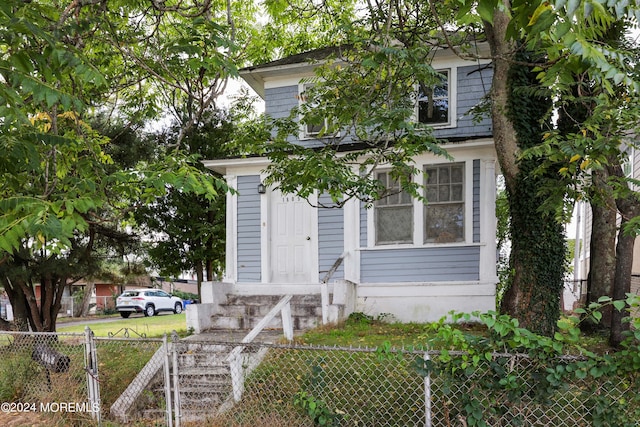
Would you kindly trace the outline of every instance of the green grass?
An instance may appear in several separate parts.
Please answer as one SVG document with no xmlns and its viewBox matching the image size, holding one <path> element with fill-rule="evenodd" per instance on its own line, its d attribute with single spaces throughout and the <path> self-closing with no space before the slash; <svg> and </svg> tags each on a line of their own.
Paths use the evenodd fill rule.
<svg viewBox="0 0 640 427">
<path fill-rule="evenodd" d="M 392 322 L 385 319 L 374 319 L 360 313 L 355 313 L 345 321 L 337 325 L 322 326 L 307 332 L 301 336 L 296 338 L 297 343 L 310 345 L 348 347 L 364 347 L 375 348 L 389 344 L 394 348 L 421 348 L 425 346 L 428 340 L 434 333 L 431 324 L 419 323 L 406 323 Z M 480 324 L 470 323 L 460 323 L 457 327 L 466 332 L 473 334 L 482 334 L 486 332 L 486 328 Z"/>
<path fill-rule="evenodd" d="M 125 328 L 128 328 L 129 337 L 139 337 L 135 334 L 143 335 L 149 338 L 161 338 L 165 333 L 168 334 L 175 330 L 180 336 L 184 336 L 188 335 L 186 320 L 186 316 L 183 312 L 182 314 L 163 314 L 151 317 L 132 317 L 113 322 L 106 322 L 86 323 L 97 337 L 108 337 L 110 332 L 118 337 L 124 337 Z M 64 324 L 57 328 L 57 332 L 76 333 L 84 333 L 85 325 L 64 326 Z"/>
</svg>

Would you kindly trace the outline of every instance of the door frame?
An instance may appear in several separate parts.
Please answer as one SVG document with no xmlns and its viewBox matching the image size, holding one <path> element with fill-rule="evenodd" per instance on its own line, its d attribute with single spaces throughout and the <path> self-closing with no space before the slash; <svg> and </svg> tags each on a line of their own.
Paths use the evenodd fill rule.
<svg viewBox="0 0 640 427">
<path fill-rule="evenodd" d="M 277 283 L 272 281 L 272 262 L 273 258 L 271 236 L 271 209 L 275 198 L 280 195 L 279 191 L 274 191 L 270 186 L 262 196 L 260 201 L 261 217 L 261 275 L 263 283 Z M 309 284 L 315 284 L 319 283 L 318 238 L 318 220 L 317 209 L 310 206 L 309 212 L 313 212 L 310 223 L 310 235 L 312 243 L 310 249 L 310 259 L 308 265 L 310 270 L 309 275 Z M 308 200 L 314 205 L 317 205 L 317 194 L 314 193 Z M 261 180 L 264 180 L 265 176 L 261 176 Z M 305 284 L 295 282 L 295 284 Z"/>
</svg>

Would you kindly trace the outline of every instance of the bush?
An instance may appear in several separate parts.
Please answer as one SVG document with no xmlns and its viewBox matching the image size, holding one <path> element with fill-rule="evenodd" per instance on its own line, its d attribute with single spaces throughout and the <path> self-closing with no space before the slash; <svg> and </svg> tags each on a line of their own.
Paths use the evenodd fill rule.
<svg viewBox="0 0 640 427">
<path fill-rule="evenodd" d="M 518 320 L 495 313 L 479 313 L 467 314 L 453 313 L 430 327 L 435 336 L 428 342 L 429 348 L 441 348 L 430 360 L 416 360 L 416 369 L 424 376 L 431 376 L 441 400 L 434 407 L 434 417 L 444 420 L 463 420 L 469 426 L 510 425 L 580 425 L 584 423 L 595 426 L 635 427 L 640 416 L 640 397 L 637 392 L 640 387 L 640 332 L 636 318 L 636 327 L 628 336 L 620 350 L 609 354 L 599 354 L 583 346 L 578 316 L 558 321 L 558 331 L 553 338 L 538 335 L 519 327 Z M 487 327 L 487 333 L 481 336 L 467 333 L 455 325 L 460 322 L 477 319 Z M 583 314 L 596 319 L 600 317 L 599 310 L 603 304 L 612 304 L 619 310 L 626 305 L 602 299 L 602 304 L 593 304 Z M 639 302 L 637 297 L 630 296 L 626 303 L 632 307 Z"/>
<path fill-rule="evenodd" d="M 0 365 L 0 402 L 11 402 L 24 400 L 28 390 L 26 387 L 36 381 L 40 375 L 37 368 L 31 358 L 29 353 L 25 352 L 22 352 L 9 355 L 3 355 L 3 359 Z"/>
</svg>

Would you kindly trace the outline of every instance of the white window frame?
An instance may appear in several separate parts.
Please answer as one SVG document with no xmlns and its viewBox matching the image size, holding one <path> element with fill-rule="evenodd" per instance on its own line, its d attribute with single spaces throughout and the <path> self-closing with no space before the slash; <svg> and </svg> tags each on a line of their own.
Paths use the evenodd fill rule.
<svg viewBox="0 0 640 427">
<path fill-rule="evenodd" d="M 415 221 L 414 202 L 413 198 L 409 194 L 410 199 L 409 203 L 381 204 L 381 200 L 388 200 L 388 196 L 386 196 L 377 201 L 375 200 L 373 209 L 374 213 L 374 224 L 375 246 L 404 245 L 413 244 L 414 238 Z M 410 210 L 411 218 L 411 236 L 409 241 L 403 241 L 399 240 L 395 241 L 391 241 L 379 242 L 377 224 L 378 226 L 378 212 L 387 208 L 393 208 L 395 207 L 405 207 Z M 387 169 L 375 170 L 375 178 L 379 179 L 380 174 L 385 174 L 387 182 L 384 183 L 385 187 L 388 188 L 388 180 L 392 179 L 390 175 L 391 170 Z M 403 192 L 399 182 L 397 182 L 398 185 L 397 190 L 399 193 Z M 402 197 L 402 195 L 398 194 L 398 198 Z"/>
<path fill-rule="evenodd" d="M 455 128 L 457 125 L 456 108 L 457 110 L 457 68 L 453 66 L 449 67 L 444 67 L 433 70 L 438 73 L 447 73 L 448 77 L 448 105 L 449 109 L 448 116 L 448 121 L 445 123 L 424 123 L 427 125 L 435 129 Z M 420 101 L 418 97 L 420 88 L 418 83 L 416 86 L 416 102 L 414 114 L 416 122 L 419 122 L 419 111 Z"/>
<path fill-rule="evenodd" d="M 386 249 L 396 247 L 400 248 L 421 247 L 466 246 L 473 244 L 473 238 L 473 162 L 477 157 L 460 156 L 455 163 L 463 164 L 464 176 L 463 186 L 464 204 L 464 239 L 460 241 L 443 243 L 429 242 L 425 242 L 425 208 L 423 202 L 414 198 L 412 199 L 413 209 L 413 242 L 391 244 L 378 244 L 375 213 L 375 207 L 367 208 L 365 217 L 367 232 L 367 238 L 364 247 L 368 249 Z M 427 167 L 447 163 L 439 159 L 428 156 L 416 161 L 416 167 L 423 171 Z M 413 178 L 415 179 L 424 179 L 423 174 L 421 173 Z M 381 172 L 388 171 L 383 168 L 376 171 Z"/>
<path fill-rule="evenodd" d="M 300 116 L 299 121 L 301 125 L 299 139 L 302 140 L 319 139 L 319 135 L 320 131 L 314 132 L 309 132 L 309 124 L 302 124 L 302 116 Z M 309 82 L 300 82 L 298 85 L 298 92 L 299 106 L 306 102 L 303 95 L 307 88 L 315 85 L 315 83 Z M 328 129 L 328 122 L 326 118 L 324 120 L 324 129 Z"/>
<path fill-rule="evenodd" d="M 436 163 L 423 165 L 425 185 L 424 189 L 428 204 L 423 206 L 423 222 L 424 226 L 423 233 L 423 240 L 425 244 L 459 243 L 467 241 L 468 216 L 467 205 L 469 203 L 467 193 L 467 172 L 465 162 L 455 162 L 451 163 Z M 437 242 L 437 238 L 430 241 L 427 234 L 427 211 L 430 205 L 434 206 L 455 205 L 462 204 L 462 234 L 461 238 L 454 240 Z M 437 179 L 439 179 L 440 173 L 440 168 L 448 167 L 451 171 L 452 166 L 460 166 L 462 173 L 462 180 L 459 185 L 462 185 L 461 194 L 461 200 L 438 201 L 430 200 L 426 194 L 427 188 L 427 179 L 426 170 L 430 168 L 436 170 L 438 175 Z M 450 182 L 446 184 L 450 189 L 453 184 Z M 439 182 L 435 185 L 438 187 L 442 185 Z"/>
</svg>

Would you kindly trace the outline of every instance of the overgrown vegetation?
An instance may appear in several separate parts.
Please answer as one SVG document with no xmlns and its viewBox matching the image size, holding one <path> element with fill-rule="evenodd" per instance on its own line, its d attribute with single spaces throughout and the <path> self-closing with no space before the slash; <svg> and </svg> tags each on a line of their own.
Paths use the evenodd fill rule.
<svg viewBox="0 0 640 427">
<path fill-rule="evenodd" d="M 98 352 L 100 384 L 100 392 L 103 408 L 109 408 L 117 399 L 150 359 L 159 347 L 159 343 L 149 342 L 142 345 L 137 342 L 132 343 L 120 342 L 101 342 L 98 346 Z M 139 400 L 145 400 L 143 395 Z M 145 402 L 138 402 L 142 404 Z"/>
<path fill-rule="evenodd" d="M 541 336 L 521 327 L 516 319 L 496 313 L 453 314 L 431 325 L 387 323 L 358 312 L 338 327 L 316 329 L 299 338 L 297 342 L 316 346 L 309 349 L 273 349 L 248 379 L 242 402 L 225 415 L 225 421 L 235 425 L 260 424 L 264 413 L 289 425 L 335 426 L 340 425 L 374 425 L 377 420 L 384 420 L 384 425 L 413 425 L 424 421 L 424 378 L 429 376 L 432 401 L 432 419 L 443 425 L 459 426 L 522 425 L 538 425 L 571 426 L 583 423 L 594 426 L 635 426 L 640 416 L 640 397 L 637 392 L 640 382 L 640 320 L 619 349 L 607 348 L 606 337 L 583 335 L 578 327 L 581 318 L 598 319 L 604 306 L 621 309 L 627 304 L 637 311 L 640 298 L 630 295 L 625 302 L 603 299 L 583 310 L 577 310 L 576 316 L 560 319 L 555 337 Z M 318 346 L 349 347 L 353 342 L 366 346 L 378 346 L 377 350 L 337 348 L 333 350 Z M 424 352 L 400 351 L 393 348 L 402 344 L 407 349 L 429 349 L 431 358 L 424 358 Z"/>
</svg>

